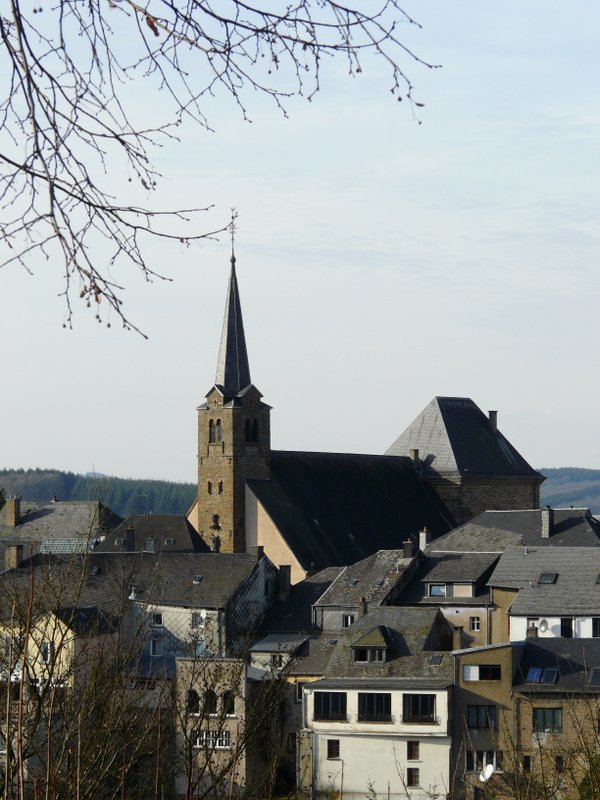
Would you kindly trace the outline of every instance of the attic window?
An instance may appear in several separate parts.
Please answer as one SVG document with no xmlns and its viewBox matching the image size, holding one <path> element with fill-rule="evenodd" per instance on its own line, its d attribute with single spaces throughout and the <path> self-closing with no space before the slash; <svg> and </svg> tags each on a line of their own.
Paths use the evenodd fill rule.
<svg viewBox="0 0 600 800">
<path fill-rule="evenodd" d="M 589 681 L 590 685 L 596 686 L 600 686 L 600 669 L 594 667 L 591 672 Z"/>
<path fill-rule="evenodd" d="M 354 657 L 353 659 L 355 663 L 380 663 L 385 661 L 385 648 L 378 648 L 370 647 L 368 648 L 356 647 L 353 652 Z"/>
<path fill-rule="evenodd" d="M 164 544 L 167 545 L 175 545 L 175 538 L 171 537 L 167 537 L 166 539 L 165 537 Z"/>
<path fill-rule="evenodd" d="M 554 667 L 545 668 L 539 667 L 529 667 L 526 677 L 526 682 L 533 683 L 550 684 L 554 683 L 558 674 L 558 668 Z"/>
<path fill-rule="evenodd" d="M 201 583 L 202 579 L 202 575 L 195 575 L 193 578 L 193 584 L 197 584 Z"/>
<path fill-rule="evenodd" d="M 552 573 L 548 572 L 546 573 L 541 573 L 538 579 L 538 584 L 547 585 L 556 583 L 558 577 L 558 573 Z"/>
<path fill-rule="evenodd" d="M 116 538 L 115 541 L 115 545 L 123 545 L 124 543 L 124 538 Z"/>
<path fill-rule="evenodd" d="M 429 597 L 446 597 L 446 584 L 429 584 Z"/>
<path fill-rule="evenodd" d="M 438 666 L 442 663 L 443 657 L 443 655 L 439 654 L 434 654 L 430 657 L 429 664 L 429 665 L 434 666 Z"/>
</svg>

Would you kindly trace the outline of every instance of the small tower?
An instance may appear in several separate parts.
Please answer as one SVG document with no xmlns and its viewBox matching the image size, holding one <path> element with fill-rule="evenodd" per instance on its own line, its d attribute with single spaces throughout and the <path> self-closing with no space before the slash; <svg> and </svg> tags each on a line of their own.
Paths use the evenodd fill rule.
<svg viewBox="0 0 600 800">
<path fill-rule="evenodd" d="M 198 408 L 198 529 L 201 536 L 213 549 L 223 552 L 245 552 L 245 486 L 248 479 L 268 479 L 270 475 L 270 407 L 261 401 L 262 395 L 251 382 L 235 268 L 236 260 L 232 248 L 231 267 L 217 366 L 215 384 L 208 394 L 206 402 Z"/>
</svg>

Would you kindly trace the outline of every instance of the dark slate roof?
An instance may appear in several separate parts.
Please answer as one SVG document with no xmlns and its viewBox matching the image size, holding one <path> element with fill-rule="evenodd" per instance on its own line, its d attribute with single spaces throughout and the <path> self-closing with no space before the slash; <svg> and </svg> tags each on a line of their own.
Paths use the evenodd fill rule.
<svg viewBox="0 0 600 800">
<path fill-rule="evenodd" d="M 37 552 L 39 548 L 49 552 L 57 551 L 70 552 L 87 548 L 87 544 L 96 538 L 104 535 L 122 522 L 122 518 L 97 501 L 58 501 L 45 504 L 21 500 L 19 524 L 15 526 L 6 525 L 6 506 L 0 512 L 0 571 L 4 565 L 4 552 L 8 546 L 19 544 L 31 546 L 31 552 Z M 28 554 L 30 547 L 25 547 Z"/>
<path fill-rule="evenodd" d="M 352 564 L 379 550 L 399 548 L 408 535 L 415 536 L 425 524 L 434 537 L 446 532 L 451 527 L 452 517 L 434 491 L 418 477 L 410 459 L 385 456 L 322 453 L 273 451 L 271 457 L 271 480 L 249 480 L 248 484 L 269 515 L 305 570 L 319 570 L 327 566 Z"/>
<path fill-rule="evenodd" d="M 321 674 L 328 678 L 354 678 L 413 677 L 418 676 L 422 679 L 437 678 L 452 681 L 453 667 L 450 655 L 452 644 L 452 632 L 450 626 L 437 608 L 403 608 L 387 606 L 380 606 L 372 609 L 348 628 L 333 635 L 323 632 L 317 639 L 320 645 L 315 647 L 315 639 L 311 639 L 308 648 L 304 649 L 295 661 L 292 672 L 298 674 Z M 385 629 L 385 637 L 390 644 L 390 657 L 389 661 L 366 664 L 353 662 L 353 648 L 360 639 L 378 628 Z M 430 662 L 433 654 L 443 654 L 441 665 L 433 666 Z M 313 663 L 316 655 L 317 664 Z"/>
<path fill-rule="evenodd" d="M 381 550 L 353 565 L 345 567 L 331 585 L 321 596 L 314 605 L 321 606 L 358 606 L 361 598 L 365 598 L 369 605 L 382 603 L 390 594 L 398 583 L 403 580 L 405 571 L 414 563 L 414 557 L 406 558 L 402 549 L 394 550 Z"/>
<path fill-rule="evenodd" d="M 543 477 L 529 465 L 500 431 L 493 429 L 488 418 L 470 398 L 450 397 L 435 397 L 421 413 L 387 450 L 386 455 L 408 456 L 410 449 L 417 448 L 425 472 L 434 475 L 460 474 L 464 476 L 473 475 L 493 475 L 537 477 L 542 481 Z"/>
<path fill-rule="evenodd" d="M 582 691 L 589 693 L 600 693 L 600 685 L 591 683 L 590 680 L 593 669 L 600 670 L 600 639 L 549 638 L 545 639 L 528 640 L 524 645 L 519 664 L 514 677 L 513 686 L 515 691 L 531 694 L 565 693 L 576 693 Z M 558 674 L 554 683 L 530 682 L 526 681 L 530 668 L 558 667 Z"/>
<path fill-rule="evenodd" d="M 498 554 L 492 553 L 434 553 L 426 557 L 411 581 L 396 602 L 404 604 L 423 603 L 440 606 L 447 605 L 461 605 L 479 604 L 488 600 L 490 594 L 485 584 L 493 566 L 498 561 Z M 455 583 L 474 583 L 474 597 L 428 597 L 427 587 L 429 583 Z"/>
<path fill-rule="evenodd" d="M 301 636 L 297 634 L 295 635 L 278 633 L 280 634 L 269 634 L 253 644 L 250 649 L 251 652 L 274 653 L 294 653 L 308 639 L 308 635 Z"/>
<path fill-rule="evenodd" d="M 554 509 L 554 526 L 549 538 L 542 538 L 541 510 L 486 511 L 431 543 L 429 551 L 446 551 L 453 552 L 473 551 L 501 553 L 507 546 L 520 544 L 541 547 L 551 546 L 558 547 L 583 547 L 598 546 L 600 542 L 600 523 L 593 517 L 588 509 Z"/>
<path fill-rule="evenodd" d="M 217 365 L 215 384 L 221 388 L 226 396 L 234 396 L 251 383 L 250 374 L 238 287 L 235 269 L 235 258 L 232 254 L 231 263 L 231 272 L 229 282 L 220 344 Z"/>
<path fill-rule="evenodd" d="M 96 552 L 127 552 L 127 531 L 130 527 L 134 531 L 132 552 L 140 552 L 145 549 L 147 540 L 155 539 L 155 552 L 210 552 L 210 549 L 195 530 L 184 515 L 158 515 L 136 515 L 129 517 L 103 539 L 96 547 Z M 116 544 L 121 539 L 122 543 Z"/>
<path fill-rule="evenodd" d="M 0 612 L 5 616 L 10 613 L 11 598 L 15 596 L 27 599 L 31 580 L 36 588 L 36 597 L 43 608 L 55 611 L 62 608 L 99 608 L 106 614 L 120 616 L 134 586 L 137 602 L 211 609 L 223 609 L 243 583 L 249 578 L 257 564 L 256 556 L 250 554 L 204 553 L 163 553 L 158 555 L 146 553 L 91 553 L 84 556 L 34 556 L 32 562 L 26 560 L 20 569 L 7 571 L 0 576 L 3 588 L 0 594 Z"/>
<path fill-rule="evenodd" d="M 600 614 L 600 586 L 597 582 L 600 575 L 600 548 L 535 548 L 519 546 L 511 546 L 506 549 L 488 582 L 491 587 L 511 588 L 519 590 L 509 610 L 510 615 L 526 616 L 584 614 Z M 538 584 L 541 573 L 556 573 L 556 583 Z"/>
<path fill-rule="evenodd" d="M 312 627 L 312 607 L 344 569 L 343 567 L 329 567 L 310 576 L 291 587 L 288 597 L 275 603 L 268 612 L 262 627 L 263 633 L 286 633 L 310 631 Z"/>
</svg>

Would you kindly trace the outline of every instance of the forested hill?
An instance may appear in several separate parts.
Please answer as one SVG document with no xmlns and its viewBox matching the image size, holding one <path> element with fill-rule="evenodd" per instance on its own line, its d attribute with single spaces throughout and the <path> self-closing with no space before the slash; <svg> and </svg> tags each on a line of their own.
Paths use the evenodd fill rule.
<svg viewBox="0 0 600 800">
<path fill-rule="evenodd" d="M 99 499 L 112 510 L 124 517 L 138 513 L 186 513 L 194 498 L 197 485 L 190 483 L 181 483 L 153 480 L 139 480 L 110 477 L 92 477 L 56 470 L 55 469 L 0 470 L 0 489 L 4 488 L 6 495 L 14 494 L 28 500 L 48 503 L 53 496 L 63 500 L 88 500 Z M 574 468 L 542 469 L 538 470 L 548 478 L 542 485 L 541 505 L 588 507 L 595 513 L 600 514 L 600 470 Z"/>
<path fill-rule="evenodd" d="M 54 469 L 0 470 L 0 489 L 4 488 L 6 496 L 13 494 L 27 500 L 48 503 L 54 495 L 60 500 L 99 500 L 121 517 L 142 513 L 186 513 L 194 498 L 197 488 L 195 484 L 169 482 L 165 481 L 127 479 L 104 476 L 88 476 L 55 470 Z"/>
</svg>

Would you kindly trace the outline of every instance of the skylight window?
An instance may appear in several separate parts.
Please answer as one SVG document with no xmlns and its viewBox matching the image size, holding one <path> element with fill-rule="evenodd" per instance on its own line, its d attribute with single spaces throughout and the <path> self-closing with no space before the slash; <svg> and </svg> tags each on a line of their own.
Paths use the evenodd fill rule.
<svg viewBox="0 0 600 800">
<path fill-rule="evenodd" d="M 551 668 L 544 668 L 541 679 L 540 683 L 547 684 L 551 684 L 555 683 L 558 673 L 558 668 L 555 667 Z"/>
<path fill-rule="evenodd" d="M 556 583 L 558 577 L 557 573 L 546 572 L 548 573 L 541 573 L 538 579 L 538 584 L 548 585 Z"/>
<path fill-rule="evenodd" d="M 558 673 L 558 667 L 548 667 L 544 668 L 540 667 L 529 667 L 526 677 L 526 682 L 532 683 L 553 684 L 556 680 Z"/>
<path fill-rule="evenodd" d="M 432 666 L 438 666 L 442 663 L 443 657 L 443 655 L 439 654 L 434 654 L 430 657 L 429 664 Z"/>
<path fill-rule="evenodd" d="M 542 668 L 538 667 L 529 667 L 526 678 L 526 682 L 536 683 L 540 681 L 542 673 Z"/>
</svg>

